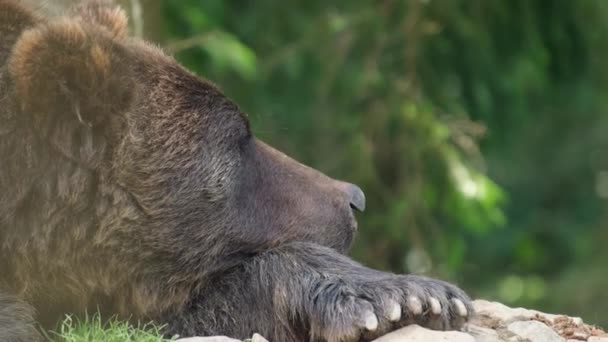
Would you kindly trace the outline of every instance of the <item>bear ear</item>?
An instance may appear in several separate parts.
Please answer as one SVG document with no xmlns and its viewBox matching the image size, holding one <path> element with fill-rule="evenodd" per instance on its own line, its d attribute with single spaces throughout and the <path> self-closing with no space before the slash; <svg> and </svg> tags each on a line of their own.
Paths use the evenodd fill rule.
<svg viewBox="0 0 608 342">
<path fill-rule="evenodd" d="M 15 86 L 17 100 L 23 110 L 38 115 L 69 115 L 88 125 L 95 124 L 105 120 L 110 114 L 125 112 L 131 104 L 134 93 L 134 82 L 124 47 L 105 31 L 76 19 L 60 19 L 25 31 L 15 45 L 9 60 L 9 71 Z"/>
<path fill-rule="evenodd" d="M 123 36 L 127 34 L 128 20 L 127 16 L 122 8 L 110 0 L 90 0 L 79 3 L 70 10 L 76 16 L 82 18 L 85 22 L 98 25 L 106 29 L 117 36 Z"/>
<path fill-rule="evenodd" d="M 38 16 L 32 11 L 25 7 L 22 3 L 17 0 L 0 0 L 0 65 L 4 65 L 8 56 L 10 49 L 23 31 L 28 28 L 34 26 L 39 20 Z"/>
</svg>

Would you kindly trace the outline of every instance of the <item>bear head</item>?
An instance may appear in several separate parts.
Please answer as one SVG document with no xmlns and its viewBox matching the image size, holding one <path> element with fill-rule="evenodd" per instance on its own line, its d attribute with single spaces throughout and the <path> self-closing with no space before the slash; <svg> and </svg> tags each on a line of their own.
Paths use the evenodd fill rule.
<svg viewBox="0 0 608 342">
<path fill-rule="evenodd" d="M 7 194 L 18 208 L 22 193 L 37 191 L 56 207 L 80 208 L 63 213 L 75 217 L 86 215 L 94 217 L 86 224 L 69 225 L 83 230 L 65 234 L 89 237 L 98 249 L 113 250 L 118 254 L 133 253 L 128 257 L 154 264 L 159 273 L 172 274 L 169 269 L 183 268 L 198 277 L 230 266 L 230 261 L 292 241 L 310 241 L 344 252 L 350 245 L 357 227 L 353 211 L 363 211 L 365 204 L 363 192 L 355 185 L 335 180 L 290 158 L 254 137 L 246 115 L 213 84 L 190 73 L 156 47 L 127 37 L 125 14 L 103 0 L 75 8 L 72 16 L 46 20 L 30 17 L 24 32 L 16 38 L 6 62 L 12 98 L 5 101 L 4 119 L 13 122 L 20 135 L 19 146 L 27 146 L 33 153 L 14 153 L 15 161 L 30 158 L 31 180 L 20 181 L 19 189 Z M 139 247 L 131 248 L 135 240 Z"/>
</svg>

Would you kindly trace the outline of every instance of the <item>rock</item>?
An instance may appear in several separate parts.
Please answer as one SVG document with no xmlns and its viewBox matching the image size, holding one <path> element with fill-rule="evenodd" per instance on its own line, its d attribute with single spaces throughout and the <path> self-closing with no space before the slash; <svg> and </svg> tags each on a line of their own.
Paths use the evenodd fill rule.
<svg viewBox="0 0 608 342">
<path fill-rule="evenodd" d="M 528 339 L 532 342 L 566 342 L 566 339 L 557 334 L 557 333 L 546 325 L 538 321 L 531 320 L 529 321 L 520 321 L 514 322 L 508 325 L 507 330 L 524 339 Z"/>
<path fill-rule="evenodd" d="M 477 314 L 463 327 L 462 331 L 434 331 L 415 325 L 411 325 L 392 332 L 373 341 L 375 342 L 530 342 L 608 342 L 608 335 L 601 329 L 585 324 L 581 318 L 550 314 L 522 308 L 511 308 L 500 303 L 481 300 L 477 300 L 473 302 Z M 179 342 L 239 342 L 241 341 L 221 336 L 215 337 L 200 337 L 180 339 Z M 254 334 L 247 342 L 270 342 L 258 334 Z"/>
<path fill-rule="evenodd" d="M 256 333 L 252 336 L 251 342 L 269 342 L 269 341 L 260 335 Z"/>
<path fill-rule="evenodd" d="M 593 336 L 588 339 L 588 342 L 608 342 L 608 336 L 601 337 L 599 336 Z"/>
<path fill-rule="evenodd" d="M 208 337 L 193 337 L 177 339 L 176 342 L 243 342 L 240 340 L 231 338 L 224 336 L 212 336 Z M 252 342 L 270 342 L 260 335 L 256 333 L 249 339 L 245 341 Z"/>
<path fill-rule="evenodd" d="M 437 342 L 475 342 L 475 339 L 470 335 L 463 332 L 453 331 L 444 331 L 446 332 L 430 330 L 416 325 L 411 325 L 392 332 L 377 339 L 373 342 L 426 342 L 430 341 Z"/>
<path fill-rule="evenodd" d="M 469 324 L 464 327 L 463 330 L 468 333 L 474 337 L 476 342 L 489 342 L 502 341 L 497 331 L 490 328 L 484 327 Z"/>
<path fill-rule="evenodd" d="M 554 341 L 555 335 L 559 336 L 561 341 L 588 341 L 589 336 L 605 336 L 603 330 L 584 324 L 581 318 L 561 315 L 547 314 L 539 311 L 520 308 L 510 308 L 500 303 L 478 300 L 473 303 L 476 310 L 476 315 L 463 329 L 476 338 L 478 342 L 495 341 L 522 341 L 525 337 L 526 341 L 536 341 L 532 337 L 536 335 L 539 341 Z M 496 332 L 498 339 L 494 336 L 494 340 L 487 329 Z M 547 329 L 554 334 L 546 335 Z M 525 330 L 525 329 L 539 328 L 535 330 Z M 547 339 L 551 335 L 554 339 Z"/>
<path fill-rule="evenodd" d="M 566 316 L 560 315 L 549 314 L 534 310 L 519 308 L 511 308 L 501 303 L 482 300 L 476 300 L 473 302 L 477 316 L 488 316 L 499 320 L 505 323 L 509 323 L 515 321 L 528 320 L 535 319 L 540 316 L 552 323 Z M 574 325 L 579 325 L 583 324 L 583 320 L 579 317 L 569 317 Z"/>
<path fill-rule="evenodd" d="M 242 341 L 236 339 L 225 337 L 227 336 L 214 336 L 212 337 L 192 337 L 177 339 L 176 342 L 240 342 Z"/>
</svg>

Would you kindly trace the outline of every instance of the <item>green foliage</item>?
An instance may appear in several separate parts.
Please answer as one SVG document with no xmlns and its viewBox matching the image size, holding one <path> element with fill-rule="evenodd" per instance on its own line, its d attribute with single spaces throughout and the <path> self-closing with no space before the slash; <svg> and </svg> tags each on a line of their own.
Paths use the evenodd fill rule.
<svg viewBox="0 0 608 342">
<path fill-rule="evenodd" d="M 139 326 L 133 326 L 128 323 L 114 319 L 104 322 L 98 314 L 80 321 L 68 316 L 61 324 L 57 332 L 50 332 L 47 336 L 49 340 L 60 342 L 160 342 L 165 342 L 172 341 L 163 338 L 160 332 L 160 328 L 151 324 Z"/>
<path fill-rule="evenodd" d="M 608 305 L 594 305 L 603 297 L 605 284 L 577 282 L 588 306 L 566 300 L 572 293 L 547 291 L 554 283 L 576 281 L 572 271 L 583 267 L 590 278 L 603 270 L 590 260 L 608 256 L 602 246 L 607 243 L 605 201 L 608 196 L 608 138 L 607 91 L 608 3 L 602 0 L 569 0 L 325 1 L 166 0 L 162 2 L 164 45 L 191 69 L 217 83 L 248 112 L 257 136 L 332 176 L 359 184 L 367 192 L 368 210 L 359 217 L 360 231 L 353 255 L 371 266 L 400 272 L 421 271 L 457 280 L 475 295 L 583 315 L 607 324 Z M 592 306 L 594 311 L 580 311 Z"/>
</svg>

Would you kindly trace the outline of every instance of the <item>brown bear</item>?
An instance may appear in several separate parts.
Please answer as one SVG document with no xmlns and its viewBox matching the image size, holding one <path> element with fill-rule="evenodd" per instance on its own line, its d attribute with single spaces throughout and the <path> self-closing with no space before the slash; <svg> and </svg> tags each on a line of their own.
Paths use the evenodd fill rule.
<svg viewBox="0 0 608 342">
<path fill-rule="evenodd" d="M 36 341 L 35 321 L 48 328 L 68 313 L 77 314 L 99 310 L 103 317 L 115 316 L 136 321 L 153 321 L 163 325 L 166 336 L 223 335 L 245 338 L 257 331 L 272 341 L 366 341 L 402 326 L 415 323 L 435 329 L 458 329 L 473 312 L 465 292 L 445 282 L 412 275 L 397 275 L 366 268 L 345 256 L 357 228 L 353 211 L 364 211 L 365 197 L 357 186 L 332 179 L 293 160 L 253 137 L 246 115 L 213 85 L 189 72 L 157 48 L 127 35 L 127 20 L 122 10 L 107 1 L 91 1 L 78 5 L 62 17 L 47 17 L 29 9 L 19 0 L 0 0 L 0 341 Z"/>
</svg>

